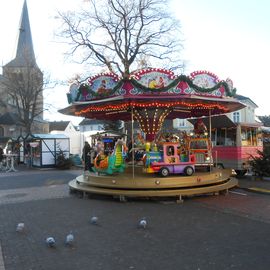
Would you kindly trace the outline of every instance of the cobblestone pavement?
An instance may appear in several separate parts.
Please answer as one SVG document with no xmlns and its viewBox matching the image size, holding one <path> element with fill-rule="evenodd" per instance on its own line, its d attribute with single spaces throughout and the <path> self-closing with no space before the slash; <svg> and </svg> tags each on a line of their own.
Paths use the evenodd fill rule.
<svg viewBox="0 0 270 270">
<path fill-rule="evenodd" d="M 239 181 L 239 186 L 244 189 L 251 191 L 255 191 L 259 193 L 263 193 L 268 194 L 270 195 L 270 180 L 265 180 L 258 178 L 254 176 L 245 176 L 247 177 L 240 178 Z"/>
<path fill-rule="evenodd" d="M 53 171 L 49 170 L 49 171 L 32 170 L 30 171 L 24 171 L 13 173 L 0 173 L 0 205 L 10 203 L 18 203 L 28 201 L 68 197 L 69 195 L 69 189 L 67 183 L 76 176 L 80 174 L 80 171 L 67 171 L 69 172 Z M 8 189 L 9 185 L 13 188 Z"/>
<path fill-rule="evenodd" d="M 47 169 L 49 170 L 42 170 L 34 169 L 27 171 L 22 165 L 20 171 L 10 173 L 4 172 L 0 172 L 0 190 L 8 189 L 27 188 L 29 187 L 46 186 L 58 184 L 66 184 L 72 179 L 83 172 L 80 170 L 70 170 L 66 171 Z"/>
<path fill-rule="evenodd" d="M 24 188 L 16 189 L 0 190 L 0 205 L 4 204 L 17 203 L 40 200 L 48 199 L 61 198 L 68 197 L 69 195 L 69 190 L 68 185 L 62 185 L 53 185 L 49 186 L 37 187 Z"/>
<path fill-rule="evenodd" d="M 193 198 L 193 202 L 198 202 L 202 205 L 208 208 L 215 209 L 222 212 L 236 214 L 250 219 L 259 220 L 270 224 L 270 196 L 262 194 L 255 194 L 244 190 L 238 189 L 234 189 L 229 191 L 229 195 L 225 196 L 207 196 L 207 199 L 205 196 Z"/>
<path fill-rule="evenodd" d="M 268 241 L 269 235 L 270 211 L 270 196 L 253 193 L 240 189 L 235 189 L 225 196 L 203 196 L 186 199 L 183 204 L 177 204 L 173 199 L 155 200 L 129 200 L 125 203 L 105 197 L 80 198 L 69 195 L 68 188 L 65 183 L 80 172 L 23 171 L 6 176 L 12 181 L 25 181 L 26 188 L 13 182 L 13 188 L 7 188 L 0 190 L 0 270 L 28 270 L 33 269 L 50 270 L 75 269 L 86 270 L 91 269 L 112 270 L 138 269 L 142 270 L 155 269 L 192 269 L 199 270 L 208 269 L 269 269 L 270 261 L 269 251 L 270 245 Z M 73 247 L 67 247 L 64 243 L 65 235 L 71 231 L 74 233 L 76 241 Z M 48 248 L 45 243 L 45 237 L 54 236 L 57 242 L 55 248 Z M 149 224 L 145 230 L 138 228 L 138 221 L 145 216 Z M 24 222 L 26 229 L 24 233 L 16 233 L 16 225 L 20 222 Z M 91 225 L 89 221 L 93 215 L 100 217 L 98 225 Z M 6 177 L 0 174 L 0 187 L 2 181 L 7 181 Z M 43 180 L 34 185 L 36 180 L 44 176 Z M 32 185 L 27 185 L 26 178 Z M 54 179 L 48 184 L 48 179 Z M 57 182 L 57 177 L 62 180 Z"/>
</svg>

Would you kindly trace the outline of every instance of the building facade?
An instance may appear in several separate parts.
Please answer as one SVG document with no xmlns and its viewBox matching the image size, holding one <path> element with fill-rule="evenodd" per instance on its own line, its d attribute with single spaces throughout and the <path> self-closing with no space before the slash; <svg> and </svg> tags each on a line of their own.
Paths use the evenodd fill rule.
<svg viewBox="0 0 270 270">
<path fill-rule="evenodd" d="M 258 121 L 258 120 L 255 113 L 255 109 L 259 107 L 249 98 L 241 95 L 236 95 L 235 98 L 237 99 L 245 105 L 246 107 L 240 110 L 228 114 L 228 117 L 235 123 L 257 123 Z"/>
</svg>

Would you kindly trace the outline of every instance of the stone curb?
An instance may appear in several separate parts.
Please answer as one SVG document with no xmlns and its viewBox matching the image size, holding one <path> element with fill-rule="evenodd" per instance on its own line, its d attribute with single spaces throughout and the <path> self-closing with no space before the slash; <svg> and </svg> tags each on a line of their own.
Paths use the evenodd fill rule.
<svg viewBox="0 0 270 270">
<path fill-rule="evenodd" d="M 256 187 L 243 187 L 239 186 L 239 188 L 244 190 L 252 192 L 266 195 L 270 195 L 270 190 L 268 189 Z"/>
</svg>

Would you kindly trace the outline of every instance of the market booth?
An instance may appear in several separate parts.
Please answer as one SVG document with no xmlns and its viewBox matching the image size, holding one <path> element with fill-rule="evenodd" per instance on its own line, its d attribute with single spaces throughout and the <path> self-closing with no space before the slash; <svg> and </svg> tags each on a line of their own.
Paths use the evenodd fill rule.
<svg viewBox="0 0 270 270">
<path fill-rule="evenodd" d="M 69 139 L 66 135 L 62 134 L 31 134 L 26 137 L 24 141 L 25 145 L 25 154 L 24 152 L 25 159 L 25 163 L 30 166 L 39 167 L 52 167 L 56 166 L 57 156 L 61 153 L 65 155 L 68 158 L 70 154 L 70 143 Z"/>
</svg>

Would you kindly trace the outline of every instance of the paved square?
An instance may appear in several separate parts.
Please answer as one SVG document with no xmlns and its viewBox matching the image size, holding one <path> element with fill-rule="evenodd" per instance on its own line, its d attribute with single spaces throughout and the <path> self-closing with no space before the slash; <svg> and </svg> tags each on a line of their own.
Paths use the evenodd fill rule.
<svg viewBox="0 0 270 270">
<path fill-rule="evenodd" d="M 155 269 L 197 269 L 269 269 L 270 262 L 269 249 L 269 215 L 263 215 L 263 210 L 254 213 L 255 203 L 261 203 L 265 209 L 269 210 L 270 196 L 257 194 L 239 195 L 231 193 L 226 196 L 206 196 L 186 199 L 183 204 L 177 204 L 172 200 L 129 200 L 124 203 L 108 198 L 79 198 L 69 195 L 67 185 L 53 181 L 51 185 L 45 185 L 48 179 L 55 179 L 64 175 L 67 180 L 73 177 L 75 173 L 47 172 L 47 176 L 35 186 L 34 178 L 41 177 L 37 174 L 28 175 L 29 180 L 32 184 L 24 188 L 4 189 L 0 190 L 0 236 L 2 253 L 4 265 L 0 263 L 0 270 L 28 270 L 40 269 L 47 270 L 92 269 L 113 270 L 138 269 L 142 270 Z M 75 247 L 68 247 L 64 245 L 65 237 L 71 230 L 75 236 Z M 55 248 L 48 248 L 44 240 L 49 236 L 54 236 L 57 242 Z M 24 221 L 26 229 L 25 233 L 16 233 L 16 225 Z M 148 223 L 146 230 L 138 228 L 138 222 L 144 216 Z M 93 216 L 97 216 L 99 220 L 99 225 L 92 225 L 89 219 Z M 22 176 L 18 177 L 15 182 L 19 182 Z"/>
</svg>

